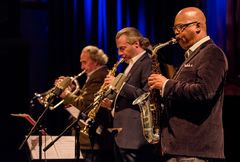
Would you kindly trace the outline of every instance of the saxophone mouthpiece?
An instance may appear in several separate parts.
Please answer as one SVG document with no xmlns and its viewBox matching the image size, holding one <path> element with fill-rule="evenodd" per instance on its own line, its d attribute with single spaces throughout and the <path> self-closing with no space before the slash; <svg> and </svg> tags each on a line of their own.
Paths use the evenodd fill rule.
<svg viewBox="0 0 240 162">
<path fill-rule="evenodd" d="M 124 62 L 124 58 L 121 57 L 118 62 L 119 65 L 121 63 Z"/>
<path fill-rule="evenodd" d="M 177 43 L 177 39 L 173 38 L 172 37 L 170 45 L 171 44 L 176 44 Z"/>
<path fill-rule="evenodd" d="M 156 46 L 154 47 L 152 51 L 153 55 L 156 55 L 156 52 L 160 49 L 166 46 L 175 44 L 176 42 L 177 44 L 177 40 L 174 38 L 170 38 L 172 39 L 164 43 L 160 43 Z"/>
</svg>

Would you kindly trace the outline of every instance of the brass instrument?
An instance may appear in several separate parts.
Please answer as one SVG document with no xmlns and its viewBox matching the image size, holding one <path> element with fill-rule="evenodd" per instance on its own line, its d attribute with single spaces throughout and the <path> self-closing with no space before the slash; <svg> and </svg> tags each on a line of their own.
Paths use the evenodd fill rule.
<svg viewBox="0 0 240 162">
<path fill-rule="evenodd" d="M 74 94 L 78 92 L 80 88 L 78 83 L 77 78 L 81 76 L 86 72 L 84 71 L 83 71 L 76 76 L 74 77 L 66 77 L 60 84 L 55 86 L 49 90 L 43 93 L 39 94 L 40 93 L 35 93 L 35 95 L 38 99 L 39 103 L 43 105 L 43 106 L 47 108 L 49 107 L 50 110 L 52 110 L 56 108 L 63 103 L 64 100 L 62 100 L 56 104 L 54 105 L 52 105 L 54 98 L 56 95 L 60 95 L 61 92 L 71 84 L 74 83 L 75 85 L 74 91 L 70 93 Z"/>
<path fill-rule="evenodd" d="M 150 91 L 143 94 L 136 99 L 134 100 L 132 104 L 134 105 L 138 104 L 140 108 L 141 112 L 141 120 L 142 122 L 144 135 L 147 141 L 151 144 L 155 144 L 159 142 L 160 138 L 160 120 L 161 106 L 161 102 L 159 99 L 159 91 L 157 90 L 150 90 Z M 162 44 L 157 44 L 152 51 L 152 57 L 151 55 L 152 63 L 152 73 L 158 74 L 161 73 L 159 63 L 157 59 L 157 51 L 162 48 L 168 45 L 171 45 L 177 43 L 176 39 L 172 38 L 171 40 L 167 42 Z"/>
<path fill-rule="evenodd" d="M 80 131 L 86 135 L 89 135 L 89 128 L 91 127 L 95 120 L 96 115 L 99 110 L 101 103 L 105 96 L 105 94 L 109 88 L 109 86 L 106 86 L 104 83 L 96 94 L 93 103 L 91 107 L 94 107 L 88 112 L 87 117 L 88 118 L 84 121 L 79 120 L 85 125 L 84 128 Z M 108 75 L 116 76 L 115 75 L 117 68 L 124 60 L 122 57 L 118 62 L 115 63 L 112 69 L 108 73 Z"/>
</svg>

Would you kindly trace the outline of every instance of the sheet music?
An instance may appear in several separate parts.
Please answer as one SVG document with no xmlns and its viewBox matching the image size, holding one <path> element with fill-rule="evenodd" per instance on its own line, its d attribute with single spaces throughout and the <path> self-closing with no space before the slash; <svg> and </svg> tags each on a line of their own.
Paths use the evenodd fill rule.
<svg viewBox="0 0 240 162">
<path fill-rule="evenodd" d="M 77 119 L 80 112 L 81 111 L 74 106 L 72 105 L 68 105 L 70 106 L 65 108 L 73 117 Z"/>
<path fill-rule="evenodd" d="M 42 159 L 75 159 L 75 136 L 63 136 L 60 138 L 46 151 L 45 152 L 42 150 Z M 30 151 L 31 157 L 32 160 L 37 159 L 39 159 L 39 136 L 37 135 L 33 135 L 29 137 L 27 141 L 28 147 Z M 43 134 L 42 139 L 42 149 L 47 146 L 50 143 L 56 138 L 59 136 L 53 136 L 47 135 L 47 133 L 43 130 L 42 129 Z M 13 116 L 24 118 L 31 124 L 35 126 L 36 122 L 29 114 L 23 114 L 19 113 L 21 114 L 10 114 Z M 76 117 L 78 116 L 79 112 L 79 110 L 75 107 L 73 107 L 68 110 Z M 80 159 L 83 159 L 83 155 L 80 149 Z"/>
<path fill-rule="evenodd" d="M 73 136 L 63 136 L 57 141 L 56 141 L 54 145 L 51 147 L 45 152 L 42 149 L 42 159 L 75 159 L 75 137 Z M 39 136 L 30 136 L 27 142 L 28 144 L 29 149 L 31 153 L 31 159 L 39 159 Z M 58 137 L 56 136 L 43 136 L 42 143 L 42 148 L 43 148 L 49 144 L 50 142 L 56 138 Z M 80 159 L 83 159 L 83 156 L 81 150 L 80 153 Z"/>
</svg>

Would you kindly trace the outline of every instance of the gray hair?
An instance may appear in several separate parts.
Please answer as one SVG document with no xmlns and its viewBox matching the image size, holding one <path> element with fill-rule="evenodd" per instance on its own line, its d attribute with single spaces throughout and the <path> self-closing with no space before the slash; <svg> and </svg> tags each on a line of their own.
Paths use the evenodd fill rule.
<svg viewBox="0 0 240 162">
<path fill-rule="evenodd" d="M 98 47 L 90 45 L 85 47 L 84 47 L 82 51 L 83 52 L 87 52 L 89 53 L 89 57 L 94 61 L 98 63 L 99 65 L 103 65 L 107 64 L 108 60 L 108 56 L 105 54 L 103 50 L 98 48 Z"/>
<path fill-rule="evenodd" d="M 144 49 L 149 49 L 151 46 L 150 42 L 148 38 L 142 36 L 142 35 L 136 28 L 132 27 L 126 27 L 122 29 L 116 34 L 115 40 L 116 38 L 117 40 L 120 36 L 125 35 L 127 40 L 129 44 L 132 44 L 136 42 L 137 41 L 139 42 L 140 46 Z"/>
</svg>

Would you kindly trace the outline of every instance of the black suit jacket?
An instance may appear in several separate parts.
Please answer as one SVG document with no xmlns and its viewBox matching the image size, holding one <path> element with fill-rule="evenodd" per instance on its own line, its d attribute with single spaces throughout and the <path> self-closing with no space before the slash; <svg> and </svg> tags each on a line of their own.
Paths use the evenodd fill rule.
<svg viewBox="0 0 240 162">
<path fill-rule="evenodd" d="M 115 139 L 116 143 L 120 148 L 133 149 L 137 149 L 143 145 L 148 144 L 143 135 L 143 130 L 140 115 L 140 110 L 138 105 L 132 105 L 132 102 L 139 96 L 144 93 L 148 91 L 147 79 L 151 72 L 151 60 L 148 54 L 146 53 L 138 59 L 135 63 L 129 72 L 126 81 L 117 98 L 116 103 L 114 117 L 114 127 L 123 129 L 116 135 Z"/>
<path fill-rule="evenodd" d="M 222 50 L 215 45 L 212 40 L 209 40 L 196 49 L 192 54 L 181 66 L 174 77 L 166 83 L 163 96 L 166 101 L 165 105 L 168 112 L 168 117 L 166 122 L 162 131 L 162 151 L 168 154 L 189 156 L 211 158 L 224 158 L 224 139 L 222 117 L 222 113 L 224 94 L 223 92 L 226 75 L 228 68 L 226 57 Z"/>
</svg>

